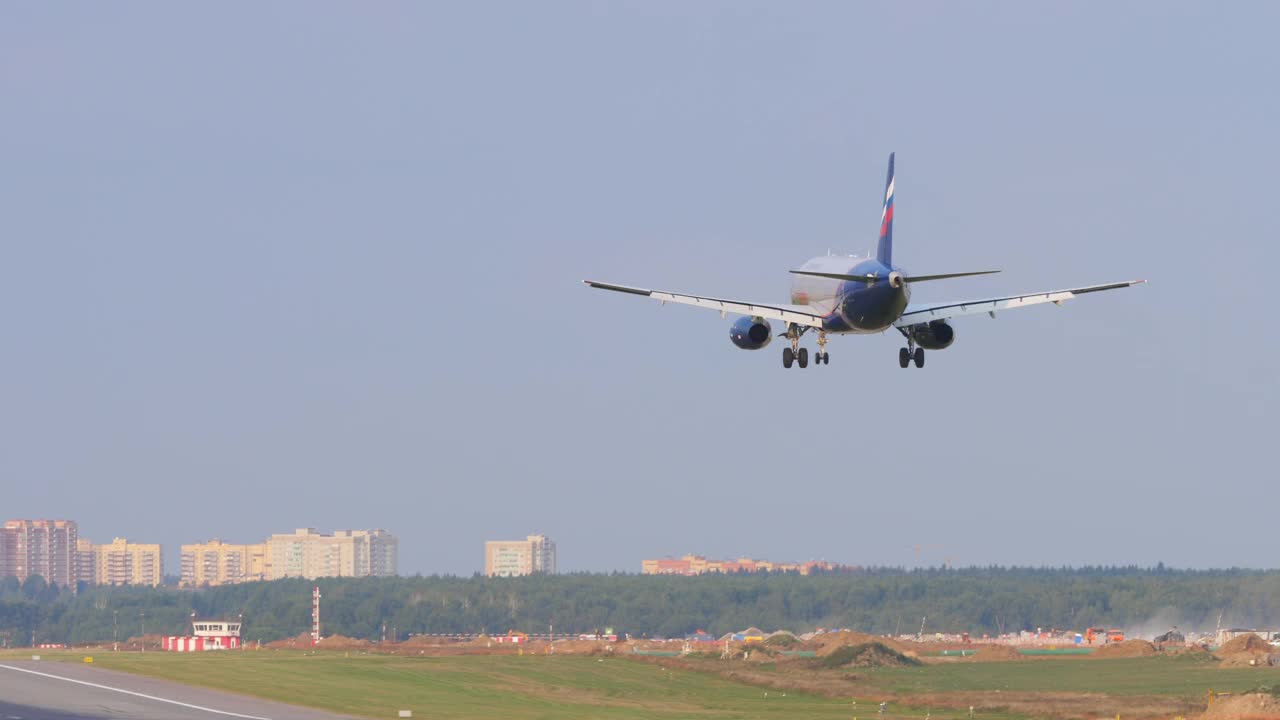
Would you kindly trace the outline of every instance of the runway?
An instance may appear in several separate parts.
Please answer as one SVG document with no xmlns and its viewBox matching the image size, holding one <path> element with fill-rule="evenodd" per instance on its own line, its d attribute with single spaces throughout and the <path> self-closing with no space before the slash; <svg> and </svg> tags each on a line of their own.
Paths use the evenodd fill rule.
<svg viewBox="0 0 1280 720">
<path fill-rule="evenodd" d="M 168 681 L 102 669 L 87 665 L 42 661 L 0 661 L 0 720 L 216 720 L 234 718 L 245 720 L 355 720 L 350 717 L 214 690 L 194 687 Z"/>
</svg>

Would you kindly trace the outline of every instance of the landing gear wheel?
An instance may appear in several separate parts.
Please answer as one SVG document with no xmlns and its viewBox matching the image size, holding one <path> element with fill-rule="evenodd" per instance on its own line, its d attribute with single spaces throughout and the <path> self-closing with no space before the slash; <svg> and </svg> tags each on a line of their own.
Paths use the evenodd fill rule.
<svg viewBox="0 0 1280 720">
<path fill-rule="evenodd" d="M 906 369 L 909 365 L 912 358 L 910 351 L 906 348 L 900 348 L 899 359 L 900 367 Z"/>
<path fill-rule="evenodd" d="M 915 366 L 918 368 L 923 368 L 924 364 L 924 349 L 919 347 L 915 349 L 913 358 Z"/>
<path fill-rule="evenodd" d="M 815 355 L 815 364 L 825 364 L 829 365 L 829 354 L 825 352 L 822 352 Z"/>
<path fill-rule="evenodd" d="M 795 355 L 790 347 L 788 347 L 783 349 L 783 362 L 784 368 L 791 368 L 794 360 L 795 360 Z"/>
<path fill-rule="evenodd" d="M 806 368 L 808 364 L 808 352 L 807 348 L 801 348 L 798 353 L 797 360 L 798 364 L 800 368 Z"/>
</svg>

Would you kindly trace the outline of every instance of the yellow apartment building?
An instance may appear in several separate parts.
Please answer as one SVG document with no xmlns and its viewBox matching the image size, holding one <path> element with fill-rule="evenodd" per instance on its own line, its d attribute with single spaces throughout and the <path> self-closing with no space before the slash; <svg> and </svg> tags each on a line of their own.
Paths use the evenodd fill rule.
<svg viewBox="0 0 1280 720">
<path fill-rule="evenodd" d="M 218 539 L 213 539 L 205 543 L 181 545 L 182 563 L 180 585 L 192 587 L 213 586 L 269 579 L 267 544 L 235 544 L 225 543 Z"/>
</svg>

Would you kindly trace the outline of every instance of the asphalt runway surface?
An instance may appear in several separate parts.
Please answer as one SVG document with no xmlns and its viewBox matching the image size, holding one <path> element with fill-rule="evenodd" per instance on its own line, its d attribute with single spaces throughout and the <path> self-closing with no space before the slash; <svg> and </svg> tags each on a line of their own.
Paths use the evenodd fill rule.
<svg viewBox="0 0 1280 720">
<path fill-rule="evenodd" d="M 163 680 L 96 668 L 91 665 L 43 661 L 7 661 L 0 661 L 0 720 L 218 720 L 230 718 L 245 720 L 355 720 L 351 717 L 214 690 L 194 687 Z"/>
</svg>

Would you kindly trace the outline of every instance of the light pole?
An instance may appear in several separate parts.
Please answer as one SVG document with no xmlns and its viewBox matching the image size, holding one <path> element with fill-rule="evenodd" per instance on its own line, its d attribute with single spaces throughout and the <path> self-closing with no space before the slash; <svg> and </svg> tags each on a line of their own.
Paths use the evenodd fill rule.
<svg viewBox="0 0 1280 720">
<path fill-rule="evenodd" d="M 140 611 L 141 631 L 141 652 L 145 652 L 145 611 Z"/>
<path fill-rule="evenodd" d="M 113 610 L 113 652 L 118 652 L 118 610 Z"/>
</svg>

